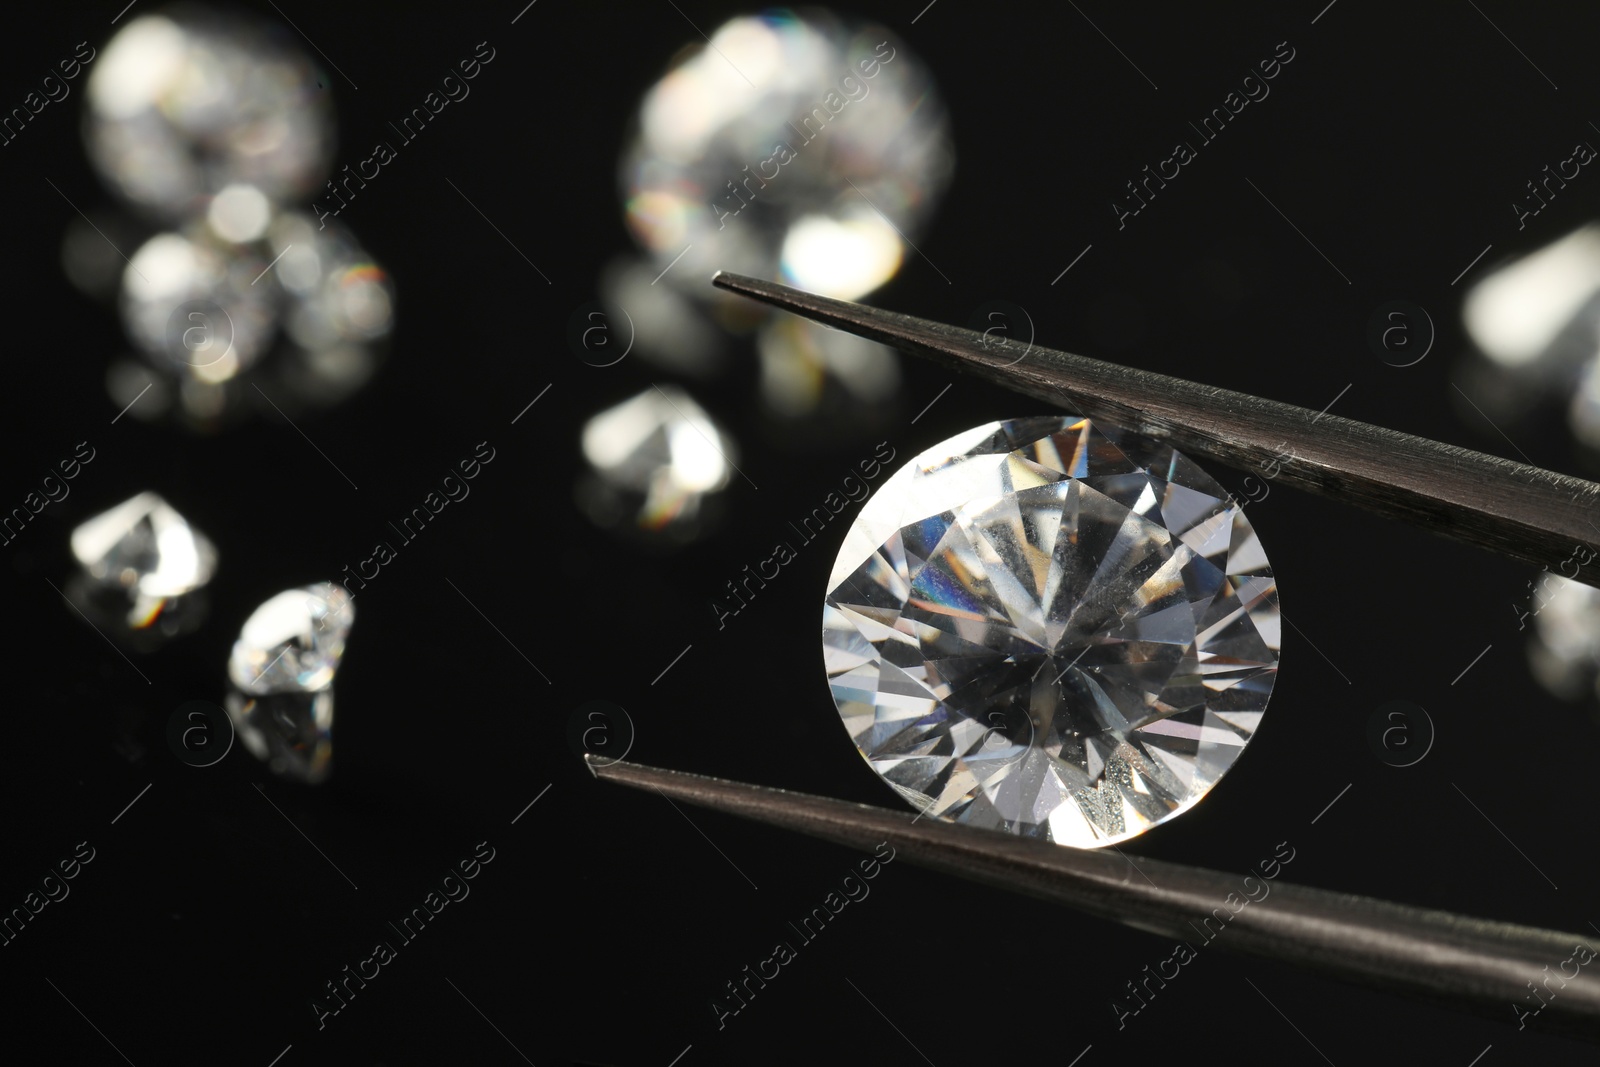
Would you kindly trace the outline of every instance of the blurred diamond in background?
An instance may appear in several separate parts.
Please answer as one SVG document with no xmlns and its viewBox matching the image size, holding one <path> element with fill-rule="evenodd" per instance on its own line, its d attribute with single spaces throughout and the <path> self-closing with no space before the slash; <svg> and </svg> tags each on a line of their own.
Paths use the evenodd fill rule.
<svg viewBox="0 0 1600 1067">
<path fill-rule="evenodd" d="M 1600 590 L 1558 575 L 1546 575 L 1541 582 L 1540 598 L 1532 599 L 1534 633 L 1529 643 L 1529 657 L 1534 676 L 1552 694 L 1567 700 L 1578 700 L 1595 693 L 1600 677 Z"/>
<path fill-rule="evenodd" d="M 112 588 L 155 598 L 182 596 L 208 583 L 215 572 L 217 557 L 213 544 L 155 492 L 144 492 L 80 524 L 70 535 L 73 555 L 95 581 Z"/>
<path fill-rule="evenodd" d="M 206 616 L 206 598 L 198 594 L 216 573 L 217 553 L 212 542 L 155 492 L 142 492 L 75 527 L 70 538 L 71 551 L 82 569 L 68 584 L 68 600 L 102 629 L 138 651 L 151 651 L 172 637 L 195 630 Z"/>
<path fill-rule="evenodd" d="M 122 280 L 121 309 L 124 326 L 132 342 L 160 368 L 213 385 L 227 380 L 256 362 L 276 334 L 274 288 L 251 285 L 267 264 L 247 250 L 219 244 L 194 225 L 187 234 L 166 232 L 154 236 L 134 253 Z"/>
<path fill-rule="evenodd" d="M 363 385 L 375 371 L 394 321 L 394 285 L 344 226 L 296 210 L 325 180 L 334 148 L 334 123 L 327 78 L 299 48 L 286 29 L 191 7 L 135 18 L 109 41 L 90 75 L 84 132 L 88 154 L 108 186 L 138 212 L 138 220 L 114 217 L 68 226 L 62 262 L 73 284 L 99 300 L 117 299 L 130 340 L 142 358 L 115 361 L 105 379 L 114 404 L 150 421 L 171 411 L 192 428 L 212 429 L 269 403 L 285 413 L 338 402 Z M 126 266 L 108 254 L 106 230 L 136 249 Z"/>
<path fill-rule="evenodd" d="M 111 187 L 127 201 L 161 221 L 174 222 L 204 215 L 213 198 L 235 183 L 247 183 L 276 204 L 304 200 L 323 180 L 334 149 L 334 122 L 325 76 L 290 39 L 287 28 L 258 25 L 192 8 L 179 13 L 143 15 L 132 20 L 109 42 L 90 72 L 84 132 L 90 158 Z"/>
<path fill-rule="evenodd" d="M 575 491 L 580 508 L 598 525 L 608 529 L 644 534 L 652 543 L 683 543 L 708 530 L 716 518 L 715 498 L 728 484 L 737 460 L 733 439 L 683 390 L 671 385 L 654 387 L 589 419 L 582 432 L 582 450 L 589 469 Z"/>
<path fill-rule="evenodd" d="M 1498 268 L 1473 285 L 1463 300 L 1462 318 L 1475 348 L 1459 369 L 1462 388 L 1493 422 L 1523 420 L 1541 405 L 1563 405 L 1573 435 L 1589 449 L 1600 449 L 1600 403 L 1593 380 L 1600 360 L 1600 224 L 1589 224 L 1546 246 Z M 1585 462 L 1594 467 L 1597 456 L 1584 456 Z"/>
<path fill-rule="evenodd" d="M 228 666 L 230 680 L 239 691 L 258 696 L 287 693 L 313 693 L 331 686 L 343 658 L 354 619 L 353 598 L 342 586 L 323 581 L 311 586 L 283 591 L 259 605 L 246 620 L 233 647 Z"/>
<path fill-rule="evenodd" d="M 1497 425 L 1530 424 L 1535 414 L 1563 412 L 1568 429 L 1579 446 L 1578 459 L 1592 477 L 1600 466 L 1600 224 L 1591 223 L 1486 275 L 1470 289 L 1463 300 L 1463 321 L 1475 347 L 1458 368 L 1458 394 L 1482 411 L 1464 417 L 1486 416 Z M 1572 555 L 1528 582 L 1528 595 L 1514 606 L 1522 630 L 1532 621 L 1527 653 L 1534 678 L 1553 695 L 1568 701 L 1600 696 L 1600 590 L 1563 576 L 1593 559 L 1591 550 L 1575 545 Z"/>
<path fill-rule="evenodd" d="M 708 277 L 718 269 L 773 279 L 846 300 L 863 297 L 893 277 L 952 176 L 953 154 L 946 116 L 927 70 L 898 39 L 878 26 L 849 26 L 827 11 L 736 17 L 713 32 L 707 47 L 690 46 L 645 96 L 620 169 L 628 226 L 648 259 L 613 263 L 604 280 L 606 298 L 629 308 L 638 320 L 641 354 L 678 373 L 706 378 L 727 366 L 727 335 L 758 335 L 762 398 L 771 412 L 792 417 L 830 413 L 848 417 L 892 400 L 899 380 L 897 359 L 889 349 L 768 312 L 710 288 Z"/>
</svg>

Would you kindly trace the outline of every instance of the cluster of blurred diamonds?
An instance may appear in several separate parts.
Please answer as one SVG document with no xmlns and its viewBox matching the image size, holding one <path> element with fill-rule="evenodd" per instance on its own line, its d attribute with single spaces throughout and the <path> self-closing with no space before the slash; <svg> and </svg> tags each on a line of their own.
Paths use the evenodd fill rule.
<svg viewBox="0 0 1600 1067">
<path fill-rule="evenodd" d="M 711 288 L 709 278 L 718 269 L 767 278 L 843 299 L 861 299 L 896 275 L 952 175 L 953 157 L 945 112 L 926 69 L 900 40 L 880 26 L 847 23 L 824 10 L 736 17 L 679 52 L 666 74 L 645 93 L 619 165 L 625 220 L 640 252 L 613 260 L 601 277 L 602 306 L 573 329 L 580 359 L 604 367 L 626 350 L 685 383 L 665 390 L 655 387 L 594 416 L 582 440 L 591 475 L 578 487 L 578 503 L 600 526 L 644 534 L 657 543 L 681 543 L 708 529 L 716 495 L 737 471 L 732 435 L 697 403 L 687 388 L 734 378 L 741 363 L 756 362 L 758 408 L 788 442 L 828 441 L 860 433 L 892 411 L 900 378 L 896 354 L 881 345 L 779 314 Z"/>
<path fill-rule="evenodd" d="M 136 356 L 114 361 L 106 380 L 112 401 L 135 417 L 154 420 L 171 413 L 181 422 L 201 428 L 216 426 L 270 399 L 283 411 L 336 402 L 364 384 L 373 372 L 393 322 L 394 286 L 346 228 L 308 213 L 303 207 L 326 180 L 336 139 L 327 78 L 286 35 L 287 30 L 188 8 L 136 17 L 111 39 L 90 70 L 83 132 L 89 157 L 104 181 L 130 211 L 100 211 L 74 221 L 65 238 L 62 261 L 71 281 L 86 293 L 116 305 Z"/>
<path fill-rule="evenodd" d="M 1600 469 L 1600 223 L 1591 223 L 1486 275 L 1465 295 L 1463 321 L 1475 348 L 1457 369 L 1462 392 L 1498 426 L 1528 425 L 1538 418 L 1561 415 L 1579 447 L 1578 459 L 1592 479 Z M 1568 701 L 1600 696 L 1600 590 L 1570 579 L 1587 548 L 1575 547 L 1575 557 L 1550 564 L 1512 605 L 1520 629 L 1529 632 L 1528 657 L 1535 678 L 1551 693 Z M 1464 410 L 1468 418 L 1482 417 Z"/>
</svg>

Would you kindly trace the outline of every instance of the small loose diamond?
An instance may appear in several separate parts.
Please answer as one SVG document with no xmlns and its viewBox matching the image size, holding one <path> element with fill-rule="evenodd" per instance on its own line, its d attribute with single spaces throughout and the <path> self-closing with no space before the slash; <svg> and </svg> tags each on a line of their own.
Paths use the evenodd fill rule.
<svg viewBox="0 0 1600 1067">
<path fill-rule="evenodd" d="M 1067 415 L 984 424 L 923 452 L 885 482 L 849 529 L 829 581 L 823 621 L 825 665 L 833 696 L 850 736 L 874 770 L 918 809 L 955 821 L 1081 847 L 1106 846 L 1136 835 L 1194 805 L 1231 765 L 1258 726 L 1275 678 L 1280 640 L 1276 585 L 1255 532 L 1227 492 L 1190 460 L 1158 441 Z"/>
<path fill-rule="evenodd" d="M 256 363 L 270 348 L 277 333 L 277 294 L 271 286 L 250 285 L 268 262 L 250 247 L 227 245 L 206 235 L 202 227 L 192 225 L 186 233 L 170 232 L 155 235 L 133 252 L 123 279 L 119 308 L 129 337 L 155 366 L 172 374 L 213 385 L 227 381 Z"/>
<path fill-rule="evenodd" d="M 283 592 L 267 600 L 246 620 L 228 663 L 231 682 L 246 694 L 261 696 L 276 694 L 317 692 L 329 687 L 342 657 L 354 614 L 352 598 L 343 588 L 329 582 Z"/>
<path fill-rule="evenodd" d="M 579 503 L 599 525 L 611 527 L 629 523 L 642 532 L 688 539 L 701 530 L 707 502 L 729 484 L 737 451 L 734 442 L 684 390 L 671 385 L 653 387 L 592 417 L 583 428 L 581 446 L 592 475 L 579 486 Z"/>
<path fill-rule="evenodd" d="M 83 569 L 67 583 L 67 599 L 85 616 L 106 627 L 131 646 L 147 652 L 175 635 L 193 630 L 205 619 L 206 605 L 201 588 L 211 581 L 218 557 L 212 543 L 157 494 L 146 491 L 82 523 L 71 533 L 71 550 Z"/>
<path fill-rule="evenodd" d="M 681 50 L 671 70 L 646 92 L 621 162 L 621 179 L 627 193 L 625 223 L 660 271 L 682 258 L 662 281 L 694 299 L 719 302 L 727 298 L 698 281 L 717 268 L 762 277 L 781 277 L 797 286 L 844 299 L 860 297 L 892 278 L 909 252 L 901 234 L 915 234 L 949 184 L 954 164 L 947 114 L 927 67 L 902 40 L 880 26 L 847 22 L 827 13 L 773 10 L 761 15 L 735 17 L 713 29 L 707 41 Z"/>
<path fill-rule="evenodd" d="M 917 256 L 914 245 L 952 178 L 954 161 L 949 119 L 928 67 L 890 30 L 812 9 L 803 13 L 773 8 L 760 15 L 735 16 L 679 51 L 669 71 L 645 92 L 621 162 L 627 225 L 645 257 L 614 263 L 603 285 L 608 302 L 627 309 L 638 324 L 638 355 L 681 373 L 708 376 L 729 369 L 727 336 L 758 336 L 761 399 L 771 412 L 787 420 L 818 417 L 857 423 L 892 400 L 900 375 L 892 349 L 789 316 L 777 316 L 702 284 L 717 269 L 774 279 L 829 296 L 854 300 L 880 287 Z"/>
<path fill-rule="evenodd" d="M 1535 581 L 1529 582 L 1530 595 L 1520 607 L 1519 629 L 1533 629 L 1528 651 L 1533 675 L 1550 693 L 1567 700 L 1577 700 L 1592 691 L 1600 697 L 1600 590 L 1547 571 Z"/>
<path fill-rule="evenodd" d="M 77 560 L 97 583 L 149 598 L 179 597 L 207 583 L 215 570 L 216 556 L 214 546 L 156 493 L 146 491 L 81 524 L 71 533 L 71 548 Z"/>
<path fill-rule="evenodd" d="M 275 204 L 303 199 L 322 182 L 334 148 L 334 109 L 325 86 L 327 78 L 284 28 L 253 25 L 236 15 L 222 16 L 192 9 L 133 17 L 106 43 L 89 72 L 83 132 L 90 160 L 114 191 L 144 211 L 173 221 L 206 212 L 209 198 L 237 183 L 249 183 Z"/>
</svg>

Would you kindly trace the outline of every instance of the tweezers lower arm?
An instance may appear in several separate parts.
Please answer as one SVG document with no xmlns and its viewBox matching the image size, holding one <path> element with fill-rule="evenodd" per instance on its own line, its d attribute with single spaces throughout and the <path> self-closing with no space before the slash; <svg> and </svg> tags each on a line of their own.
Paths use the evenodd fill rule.
<svg viewBox="0 0 1600 1067">
<path fill-rule="evenodd" d="M 887 841 L 896 859 L 1004 890 L 1021 893 L 1200 947 L 1207 945 L 1296 964 L 1364 985 L 1402 992 L 1506 1022 L 1524 1020 L 1542 1030 L 1600 1042 L 1600 965 L 1591 948 L 1587 963 L 1574 950 L 1600 941 L 1574 934 L 1478 919 L 1365 897 L 1253 878 L 1251 889 L 1241 875 L 1123 855 L 1120 851 L 1076 849 L 861 804 L 589 756 L 585 760 L 598 778 L 868 851 Z"/>
</svg>

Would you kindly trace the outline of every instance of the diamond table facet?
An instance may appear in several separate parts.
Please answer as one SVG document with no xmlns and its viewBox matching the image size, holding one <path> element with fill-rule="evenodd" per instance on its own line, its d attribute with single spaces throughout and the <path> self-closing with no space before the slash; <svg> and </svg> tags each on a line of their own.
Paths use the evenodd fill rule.
<svg viewBox="0 0 1600 1067">
<path fill-rule="evenodd" d="M 1280 639 L 1275 580 L 1253 529 L 1228 492 L 1186 457 L 1157 441 L 1068 415 L 982 425 L 923 452 L 889 478 L 865 505 L 847 534 L 829 581 L 823 621 L 825 665 L 833 696 L 849 734 L 874 770 L 918 809 L 956 821 L 1081 847 L 1114 845 L 1196 804 L 1234 762 L 1258 725 L 1275 679 Z"/>
</svg>

